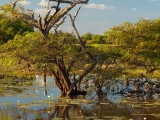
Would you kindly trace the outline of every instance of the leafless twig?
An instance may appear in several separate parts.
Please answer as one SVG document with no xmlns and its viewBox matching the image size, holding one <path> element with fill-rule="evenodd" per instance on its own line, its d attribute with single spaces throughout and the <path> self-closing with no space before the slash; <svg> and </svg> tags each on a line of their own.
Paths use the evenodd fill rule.
<svg viewBox="0 0 160 120">
<path fill-rule="evenodd" d="M 14 8 L 15 8 L 18 1 L 19 0 L 16 0 L 14 3 L 12 0 L 8 1 L 12 4 L 12 10 L 14 10 Z"/>
</svg>

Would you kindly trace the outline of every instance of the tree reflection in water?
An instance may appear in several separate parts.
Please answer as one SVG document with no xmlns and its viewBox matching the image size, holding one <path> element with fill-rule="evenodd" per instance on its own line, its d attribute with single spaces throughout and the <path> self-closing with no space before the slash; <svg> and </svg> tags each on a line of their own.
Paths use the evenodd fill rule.
<svg viewBox="0 0 160 120">
<path fill-rule="evenodd" d="M 82 110 L 79 105 L 67 105 L 67 104 L 63 106 L 55 106 L 55 110 L 50 113 L 48 117 L 49 119 L 50 120 L 54 118 L 69 118 L 72 119 L 70 118 L 74 119 L 72 118 L 76 119 L 76 118 L 80 120 L 83 120 L 83 115 L 84 117 Z"/>
<path fill-rule="evenodd" d="M 55 118 L 66 118 L 73 119 L 83 120 L 83 116 L 84 116 L 81 108 L 80 105 L 71 105 L 66 104 L 62 105 L 56 105 L 51 107 L 40 109 L 35 109 L 26 108 L 28 107 L 23 105 L 19 106 L 11 105 L 7 105 L 1 106 L 0 115 L 0 120 L 14 120 L 18 119 L 25 120 L 30 120 L 34 119 L 41 120 L 51 120 Z"/>
<path fill-rule="evenodd" d="M 37 88 L 38 92 L 34 92 L 32 91 L 36 89 L 30 89 L 26 94 L 29 98 L 26 97 L 25 100 L 32 99 L 30 98 L 32 97 L 27 95 L 32 95 L 31 93 L 34 93 L 33 97 L 35 97 L 35 95 L 45 96 L 42 100 L 42 101 L 37 98 L 34 102 L 34 99 L 30 100 L 32 101 L 33 100 L 33 102 L 25 104 L 21 99 L 19 104 L 15 103 L 8 103 L 4 100 L 12 100 L 8 97 L 1 97 L 0 110 L 0 120 L 51 120 L 55 119 L 74 120 L 94 120 L 98 119 L 105 120 L 130 120 L 128 119 L 137 120 L 144 120 L 144 118 L 147 120 L 160 120 L 160 115 L 159 117 L 160 109 L 160 103 L 159 105 L 160 99 L 159 94 L 156 93 L 151 91 L 152 92 L 146 92 L 146 94 L 141 93 L 133 91 L 132 92 L 132 88 L 134 90 L 133 86 L 129 86 L 121 92 L 121 88 L 125 88 L 125 86 L 118 86 L 119 88 L 114 90 L 110 89 L 112 91 L 107 94 L 103 94 L 102 98 L 95 97 L 92 102 L 88 102 L 84 99 L 69 99 L 69 103 L 67 99 L 62 99 L 64 100 L 58 98 L 59 102 L 53 99 L 54 95 L 50 93 L 54 93 L 57 91 L 46 91 L 49 90 L 45 87 L 39 87 L 38 85 L 33 88 Z M 112 85 L 115 88 L 117 88 L 116 83 Z M 46 96 L 50 95 L 50 97 L 49 98 Z M 22 93 L 24 96 L 24 91 Z M 144 89 L 140 89 L 141 91 Z M 44 92 L 45 94 L 42 93 Z"/>
<path fill-rule="evenodd" d="M 160 105 L 156 102 L 155 101 L 143 103 L 136 100 L 126 99 L 122 102 L 124 103 L 117 104 L 105 103 L 101 102 L 95 103 L 74 104 L 62 103 L 57 103 L 55 104 L 51 102 L 50 105 L 43 106 L 43 107 L 38 104 L 37 103 L 29 106 L 30 105 L 12 105 L 6 104 L 0 105 L 0 120 L 18 120 L 16 119 L 25 120 L 45 120 L 62 119 L 67 120 L 65 119 L 72 120 L 92 120 L 96 119 L 109 120 L 121 120 L 119 119 L 126 120 L 132 119 L 135 120 L 142 120 L 146 117 L 146 120 L 159 120 L 160 118 L 159 114 L 160 112 Z"/>
<path fill-rule="evenodd" d="M 123 120 L 127 120 L 131 119 L 136 120 L 143 120 L 144 117 L 148 120 L 159 120 L 160 118 L 159 114 L 160 112 L 160 106 L 157 102 L 153 102 L 143 103 L 133 100 L 126 99 L 125 103 L 117 104 L 105 103 L 99 102 L 96 104 L 87 104 L 89 103 L 83 104 L 66 104 L 68 103 L 62 104 L 52 104 L 51 102 L 50 106 L 43 107 L 34 105 L 29 107 L 28 105 L 10 105 L 5 104 L 0 106 L 0 120 L 18 120 L 16 119 L 25 120 L 52 120 L 57 118 L 73 120 L 87 120 L 85 119 L 93 120 L 91 119 L 114 120 L 112 119 L 118 120 L 122 119 Z"/>
</svg>

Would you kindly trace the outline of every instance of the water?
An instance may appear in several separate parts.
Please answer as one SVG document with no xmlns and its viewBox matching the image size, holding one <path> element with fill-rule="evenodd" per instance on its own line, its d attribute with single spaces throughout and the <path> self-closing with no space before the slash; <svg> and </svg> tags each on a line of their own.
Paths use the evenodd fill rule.
<svg viewBox="0 0 160 120">
<path fill-rule="evenodd" d="M 36 80 L 32 84 L 28 85 L 18 85 L 6 84 L 1 86 L 6 92 L 0 96 L 0 120 L 54 120 L 58 119 L 67 120 L 146 120 L 160 120 L 160 103 L 159 105 L 160 100 L 160 96 L 157 94 L 154 95 L 154 99 L 150 100 L 140 101 L 135 97 L 134 98 L 122 96 L 123 95 L 108 93 L 106 96 L 110 102 L 104 101 L 102 102 L 95 100 L 92 101 L 81 98 L 73 100 L 69 99 L 65 99 L 59 98 L 60 92 L 54 83 L 54 80 L 50 77 L 47 78 L 47 87 L 42 86 L 41 77 L 37 76 Z M 119 88 L 124 87 L 119 84 L 113 84 L 114 88 L 119 87 Z"/>
<path fill-rule="evenodd" d="M 22 92 L 20 92 L 16 94 L 12 95 L 14 94 L 10 93 L 2 97 L 0 97 L 0 103 L 7 102 L 14 103 L 18 102 L 23 103 L 31 103 L 33 101 L 41 99 L 47 99 L 49 95 L 50 96 L 52 95 L 56 97 L 60 95 L 60 91 L 59 91 L 54 83 L 52 78 L 50 77 L 48 77 L 47 80 L 47 87 L 44 87 L 42 84 L 42 80 L 40 78 L 35 80 L 33 83 L 33 85 L 29 86 L 17 86 L 17 88 L 21 89 Z"/>
</svg>

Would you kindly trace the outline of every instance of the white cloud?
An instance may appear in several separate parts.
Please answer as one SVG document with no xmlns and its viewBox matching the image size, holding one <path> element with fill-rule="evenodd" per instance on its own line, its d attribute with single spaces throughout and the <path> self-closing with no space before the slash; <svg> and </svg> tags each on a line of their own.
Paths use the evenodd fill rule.
<svg viewBox="0 0 160 120">
<path fill-rule="evenodd" d="M 19 1 L 19 4 L 26 5 L 30 5 L 32 3 L 26 0 L 22 0 L 24 1 Z"/>
<path fill-rule="evenodd" d="M 41 6 L 46 6 L 47 5 L 47 1 L 46 0 L 42 0 L 37 4 Z"/>
<path fill-rule="evenodd" d="M 47 14 L 45 13 L 49 12 L 44 8 L 37 8 L 33 11 L 37 14 L 39 14 L 43 16 Z M 53 14 L 55 11 L 56 10 L 51 10 L 51 13 L 49 14 Z"/>
<path fill-rule="evenodd" d="M 132 11 L 137 11 L 137 9 L 136 8 L 132 8 Z"/>
<path fill-rule="evenodd" d="M 104 4 L 99 4 L 91 3 L 83 6 L 86 8 L 93 9 L 105 10 L 108 9 L 114 9 L 116 7 L 112 6 L 108 6 Z"/>
<path fill-rule="evenodd" d="M 36 10 L 35 8 L 35 13 L 40 14 L 45 14 L 46 10 L 47 9 L 41 9 L 37 8 Z"/>
</svg>

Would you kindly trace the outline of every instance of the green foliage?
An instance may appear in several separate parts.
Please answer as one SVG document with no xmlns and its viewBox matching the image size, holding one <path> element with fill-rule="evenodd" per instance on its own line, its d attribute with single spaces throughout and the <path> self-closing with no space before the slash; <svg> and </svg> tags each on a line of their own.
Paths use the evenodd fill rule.
<svg viewBox="0 0 160 120">
<path fill-rule="evenodd" d="M 89 32 L 85 34 L 81 37 L 84 39 L 87 40 L 92 40 L 93 34 Z"/>
<path fill-rule="evenodd" d="M 104 44 L 105 42 L 104 37 L 100 35 L 94 35 L 92 38 L 92 43 L 100 44 Z"/>
<path fill-rule="evenodd" d="M 135 24 L 130 24 L 132 23 L 127 22 L 119 26 L 111 28 L 109 31 L 105 32 L 106 39 L 120 48 L 124 55 L 123 56 L 122 62 L 124 63 L 125 61 L 131 68 L 131 66 L 135 66 L 144 68 L 146 71 L 146 73 L 152 73 L 156 70 L 160 69 L 160 49 L 159 51 L 160 46 L 159 42 L 160 28 L 159 29 L 160 23 L 160 19 L 151 20 L 147 20 L 143 19 L 141 20 Z"/>
<path fill-rule="evenodd" d="M 77 45 L 75 40 L 76 40 L 74 36 L 68 33 L 58 32 L 60 33 L 54 34 L 50 34 L 48 40 L 46 40 L 40 32 L 31 32 L 33 33 L 28 33 L 24 36 L 18 35 L 15 36 L 14 40 L 10 41 L 9 41 L 5 44 L 1 46 L 1 50 L 3 57 L 4 58 L 0 61 L 5 65 L 10 66 L 10 65 L 14 65 L 15 67 L 13 70 L 18 69 L 20 69 L 23 65 L 23 67 L 28 69 L 27 66 L 30 67 L 34 66 L 33 68 L 37 70 L 37 71 L 41 71 L 42 70 L 38 68 L 41 68 L 47 65 L 48 67 L 51 66 L 54 68 L 54 65 L 53 67 L 55 57 L 59 58 L 63 58 L 65 61 L 65 65 L 69 64 L 72 59 L 79 54 L 78 52 L 80 47 Z M 81 59 L 81 64 L 83 63 L 84 59 L 85 58 L 79 57 L 80 58 L 77 57 L 76 59 Z M 11 59 L 8 58 L 13 58 L 13 62 Z M 21 67 L 18 67 L 16 66 L 20 65 Z"/>
<path fill-rule="evenodd" d="M 34 31 L 32 26 L 28 25 L 24 23 L 19 19 L 16 19 L 12 16 L 7 13 L 10 13 L 11 11 L 10 9 L 12 8 L 8 5 L 3 5 L 5 6 L 1 6 L 0 8 L 2 11 L 2 13 L 0 13 L 0 33 L 3 33 L 1 34 L 0 35 L 0 45 L 1 45 L 5 43 L 9 40 L 12 40 L 13 39 L 15 35 L 20 34 L 18 35 L 22 35 L 27 32 L 32 32 Z M 15 10 L 14 13 L 14 14 L 18 14 Z"/>
<path fill-rule="evenodd" d="M 92 44 L 105 44 L 106 43 L 105 40 L 104 36 L 100 35 L 95 35 L 91 33 L 87 33 L 83 35 L 82 38 L 83 39 L 87 41 L 87 43 Z"/>
</svg>

